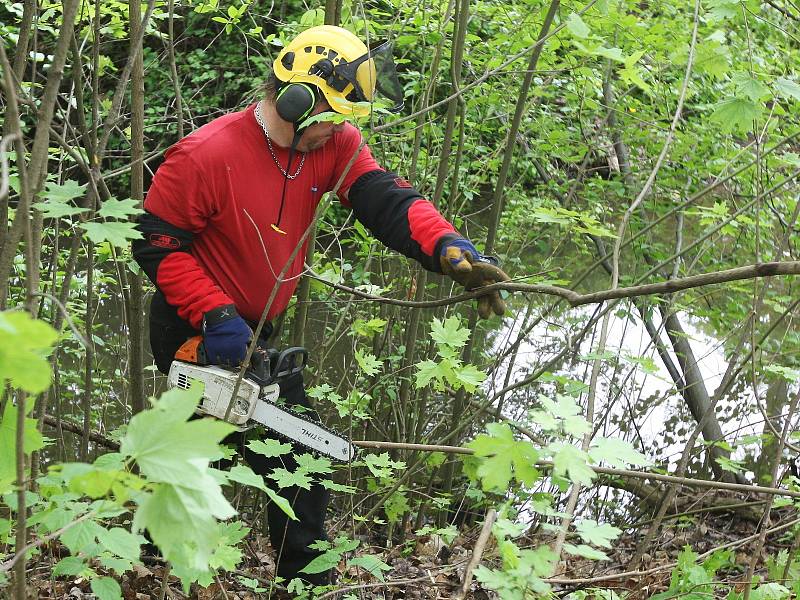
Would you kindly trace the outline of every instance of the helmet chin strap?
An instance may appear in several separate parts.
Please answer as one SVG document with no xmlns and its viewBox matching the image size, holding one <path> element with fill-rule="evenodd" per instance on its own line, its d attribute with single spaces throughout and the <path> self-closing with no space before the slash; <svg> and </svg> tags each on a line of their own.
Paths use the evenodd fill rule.
<svg viewBox="0 0 800 600">
<path fill-rule="evenodd" d="M 271 224 L 272 229 L 281 234 L 286 236 L 286 232 L 280 229 L 280 225 L 286 196 L 287 186 L 289 178 L 288 176 L 300 139 L 301 138 L 305 128 L 300 128 L 298 122 L 293 123 L 294 135 L 290 146 L 284 180 L 279 211 L 276 223 Z"/>
</svg>

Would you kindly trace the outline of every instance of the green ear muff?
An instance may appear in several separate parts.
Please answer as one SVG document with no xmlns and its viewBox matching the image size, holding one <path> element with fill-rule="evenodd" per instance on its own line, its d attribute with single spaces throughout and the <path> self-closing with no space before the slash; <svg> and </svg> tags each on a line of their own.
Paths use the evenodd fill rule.
<svg viewBox="0 0 800 600">
<path fill-rule="evenodd" d="M 316 95 L 313 89 L 308 85 L 304 83 L 289 83 L 278 92 L 275 103 L 277 113 L 283 120 L 297 125 L 308 117 L 313 110 L 316 103 Z"/>
</svg>

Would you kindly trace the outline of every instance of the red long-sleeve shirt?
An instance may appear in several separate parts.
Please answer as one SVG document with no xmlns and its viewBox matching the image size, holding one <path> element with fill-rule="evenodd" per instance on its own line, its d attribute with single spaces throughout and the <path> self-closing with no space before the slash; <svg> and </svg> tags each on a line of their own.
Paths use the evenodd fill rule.
<svg viewBox="0 0 800 600">
<path fill-rule="evenodd" d="M 306 252 L 305 242 L 292 259 L 291 255 L 309 224 L 323 194 L 333 189 L 353 156 L 358 153 L 339 189 L 346 193 L 361 176 L 385 175 L 365 144 L 359 151 L 362 137 L 356 128 L 348 123 L 321 147 L 305 154 L 305 161 L 297 178 L 288 181 L 280 224 L 281 234 L 272 227 L 277 218 L 285 179 L 270 153 L 264 132 L 254 118 L 255 106 L 215 119 L 171 147 L 155 175 L 144 205 L 147 213 L 190 235 L 190 244 L 171 231 L 145 231 L 145 239 L 134 245 L 134 254 L 169 303 L 178 308 L 178 314 L 198 328 L 206 311 L 231 303 L 245 319 L 257 321 L 286 263 L 291 262 L 268 313 L 269 320 L 285 309 L 299 281 Z M 432 255 L 438 239 L 455 231 L 427 200 L 417 197 L 406 203 L 386 202 L 385 209 L 399 214 L 382 215 L 381 198 L 370 195 L 360 212 L 368 214 L 371 228 L 402 247 L 411 240 L 427 257 Z M 284 169 L 288 158 L 288 150 L 273 143 L 274 152 Z M 396 217 L 408 220 L 407 231 L 398 231 Z M 297 154 L 288 173 L 294 174 L 300 161 Z M 410 187 L 404 180 L 396 178 L 397 189 Z"/>
</svg>

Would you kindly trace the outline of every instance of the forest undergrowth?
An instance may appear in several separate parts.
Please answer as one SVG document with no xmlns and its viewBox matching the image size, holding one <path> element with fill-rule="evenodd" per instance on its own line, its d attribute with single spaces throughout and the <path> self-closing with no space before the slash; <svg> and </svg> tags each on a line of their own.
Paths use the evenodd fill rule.
<svg viewBox="0 0 800 600">
<path fill-rule="evenodd" d="M 800 597 L 800 413 L 800 195 L 800 5 L 794 0 L 545 0 L 329 0 L 319 3 L 291 0 L 0 0 L 0 596 L 12 598 L 99 598 L 379 598 L 539 600 L 783 600 Z M 479 321 L 472 293 L 404 259 L 380 243 L 335 195 L 324 196 L 309 226 L 305 268 L 293 302 L 276 320 L 272 344 L 310 349 L 305 388 L 325 422 L 361 445 L 357 460 L 343 466 L 307 453 L 294 453 L 296 466 L 258 475 L 221 442 L 233 429 L 221 421 L 193 418 L 200 390 L 168 390 L 149 353 L 146 314 L 154 290 L 130 254 L 147 189 L 169 146 L 220 115 L 247 108 L 259 99 L 276 54 L 298 33 L 321 23 L 342 25 L 363 39 L 390 38 L 406 105 L 398 115 L 376 102 L 370 118 L 353 118 L 380 165 L 407 179 L 484 254 L 497 257 L 512 281 L 494 285 L 509 306 L 506 315 Z M 327 521 L 331 540 L 317 540 L 308 575 L 335 568 L 339 582 L 322 589 L 278 578 L 263 519 L 268 505 L 294 518 L 288 490 L 326 487 L 334 497 Z M 287 443 L 251 437 L 247 449 L 274 460 L 292 452 Z"/>
</svg>

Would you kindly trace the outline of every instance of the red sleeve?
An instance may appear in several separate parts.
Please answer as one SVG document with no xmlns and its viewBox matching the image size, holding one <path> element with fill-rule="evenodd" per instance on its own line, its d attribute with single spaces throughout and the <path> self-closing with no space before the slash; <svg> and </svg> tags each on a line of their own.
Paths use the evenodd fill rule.
<svg viewBox="0 0 800 600">
<path fill-rule="evenodd" d="M 436 245 L 445 234 L 457 233 L 455 229 L 438 211 L 429 200 L 421 198 L 412 203 L 408 210 L 408 220 L 411 238 L 418 243 L 423 252 L 429 256 L 433 256 Z"/>
<path fill-rule="evenodd" d="M 382 169 L 375 160 L 368 146 L 362 143 L 363 139 L 359 130 L 350 123 L 346 123 L 343 130 L 337 136 L 336 145 L 335 166 L 329 189 L 333 189 L 344 172 L 344 178 L 338 192 L 339 200 L 348 207 L 350 204 L 346 196 L 354 182 L 362 175 L 369 172 Z M 348 170 L 348 166 L 351 160 L 357 152 L 356 158 Z"/>
<path fill-rule="evenodd" d="M 201 326 L 204 313 L 215 308 L 233 303 L 232 299 L 223 292 L 205 272 L 191 253 L 192 237 L 205 229 L 207 221 L 216 209 L 213 199 L 213 189 L 206 184 L 199 169 L 182 146 L 188 140 L 184 140 L 167 152 L 166 159 L 156 173 L 144 204 L 147 218 L 139 221 L 144 234 L 142 247 L 135 250 L 140 264 L 147 262 L 146 272 L 153 282 L 164 295 L 168 303 L 177 308 L 178 315 L 198 330 Z"/>
</svg>

